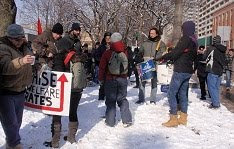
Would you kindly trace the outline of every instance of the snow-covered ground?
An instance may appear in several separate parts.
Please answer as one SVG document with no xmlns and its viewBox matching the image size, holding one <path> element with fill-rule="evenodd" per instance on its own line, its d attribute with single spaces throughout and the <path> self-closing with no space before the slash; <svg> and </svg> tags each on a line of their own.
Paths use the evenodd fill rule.
<svg viewBox="0 0 234 149">
<path fill-rule="evenodd" d="M 165 93 L 161 93 L 158 87 L 158 101 L 156 105 L 149 104 L 147 103 L 143 105 L 136 105 L 135 102 L 138 98 L 138 89 L 132 88 L 133 84 L 128 87 L 128 95 L 127 97 L 130 103 L 130 107 L 133 117 L 134 125 L 125 129 L 121 123 L 119 111 L 117 111 L 117 125 L 113 128 L 106 126 L 102 117 L 105 112 L 105 105 L 103 101 L 98 101 L 98 87 L 92 87 L 86 88 L 83 94 L 78 110 L 79 119 L 80 123 L 79 130 L 76 136 L 77 144 L 72 144 L 65 142 L 62 138 L 66 134 L 68 123 L 67 125 L 68 118 L 64 116 L 63 120 L 62 137 L 61 136 L 60 147 L 64 149 L 136 149 L 208 149 L 234 149 L 234 114 L 230 112 L 223 106 L 217 110 L 208 109 L 209 101 L 199 101 L 199 89 L 189 89 L 188 126 L 179 126 L 176 128 L 166 128 L 160 124 L 168 120 L 168 100 Z M 50 126 L 52 118 L 43 114 L 24 110 L 24 114 L 22 126 L 20 132 L 22 139 L 22 143 L 25 149 L 44 149 L 43 142 L 51 140 Z M 0 149 L 5 148 L 5 136 L 0 124 Z M 146 93 L 149 97 L 151 87 L 147 86 Z"/>
</svg>

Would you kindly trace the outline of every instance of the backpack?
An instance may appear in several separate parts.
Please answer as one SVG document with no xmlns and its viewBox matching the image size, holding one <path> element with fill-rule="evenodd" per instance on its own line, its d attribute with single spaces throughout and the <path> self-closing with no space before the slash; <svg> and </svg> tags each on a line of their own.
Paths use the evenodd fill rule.
<svg viewBox="0 0 234 149">
<path fill-rule="evenodd" d="M 110 59 L 108 63 L 108 68 L 110 73 L 114 75 L 118 75 L 127 74 L 128 72 L 128 59 L 125 53 L 123 52 L 118 53 L 114 51 L 113 51 Z"/>
</svg>

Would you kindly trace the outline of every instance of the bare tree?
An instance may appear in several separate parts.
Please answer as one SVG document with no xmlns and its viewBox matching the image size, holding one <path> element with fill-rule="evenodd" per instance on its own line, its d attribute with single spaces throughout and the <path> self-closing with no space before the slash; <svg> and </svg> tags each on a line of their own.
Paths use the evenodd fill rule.
<svg viewBox="0 0 234 149">
<path fill-rule="evenodd" d="M 76 3 L 72 0 L 24 0 L 24 10 L 22 10 L 22 18 L 24 21 L 25 22 L 36 25 L 36 20 L 37 22 L 38 16 L 40 18 L 44 28 L 49 28 L 56 23 L 59 22 L 63 24 L 65 28 L 67 31 L 72 21 L 74 20 L 72 14 L 74 14 L 73 10 L 74 10 Z"/>
<path fill-rule="evenodd" d="M 6 33 L 7 28 L 9 24 L 15 23 L 15 19 L 17 10 L 16 4 L 15 4 L 14 0 L 1 0 L 0 3 L 0 36 L 4 36 Z"/>
<path fill-rule="evenodd" d="M 182 24 L 183 8 L 183 0 L 177 0 L 173 1 L 175 2 L 175 17 L 173 25 L 173 45 L 175 45 L 179 40 L 181 36 L 181 28 Z"/>
</svg>

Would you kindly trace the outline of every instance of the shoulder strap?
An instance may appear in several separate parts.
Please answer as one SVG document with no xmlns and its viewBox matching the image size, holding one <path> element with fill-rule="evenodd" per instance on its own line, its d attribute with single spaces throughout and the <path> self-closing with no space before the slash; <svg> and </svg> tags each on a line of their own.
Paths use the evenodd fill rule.
<svg viewBox="0 0 234 149">
<path fill-rule="evenodd" d="M 75 51 L 70 51 L 72 52 L 69 52 L 64 61 L 64 64 L 67 65 L 67 64 L 75 53 Z"/>
<path fill-rule="evenodd" d="M 160 47 L 161 40 L 160 39 L 157 45 L 155 50 L 158 51 Z"/>
</svg>

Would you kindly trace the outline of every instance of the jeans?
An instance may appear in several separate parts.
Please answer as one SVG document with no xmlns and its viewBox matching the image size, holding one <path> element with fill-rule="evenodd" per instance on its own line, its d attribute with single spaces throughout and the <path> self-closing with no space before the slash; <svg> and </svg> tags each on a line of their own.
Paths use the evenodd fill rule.
<svg viewBox="0 0 234 149">
<path fill-rule="evenodd" d="M 151 79 L 151 92 L 150 99 L 151 101 L 155 101 L 156 102 L 157 86 L 157 76 Z M 139 101 L 145 101 L 145 89 L 146 81 L 142 81 L 140 78 L 139 85 Z"/>
<path fill-rule="evenodd" d="M 124 123 L 131 123 L 132 121 L 132 117 L 131 113 L 129 109 L 129 103 L 127 99 L 126 100 L 127 92 L 127 79 L 125 78 L 117 78 L 112 80 L 108 80 L 105 82 L 105 86 L 104 86 L 106 94 L 106 103 L 105 101 L 106 107 L 106 124 L 112 127 L 115 125 L 116 119 L 115 120 L 116 114 L 116 102 L 120 108 L 120 112 L 122 121 Z"/>
<path fill-rule="evenodd" d="M 216 75 L 211 73 L 208 73 L 207 80 L 208 89 L 211 97 L 211 101 L 213 106 L 218 107 L 220 106 L 220 88 L 221 80 L 221 76 Z"/>
<path fill-rule="evenodd" d="M 230 89 L 231 85 L 231 70 L 226 70 L 226 87 L 229 87 Z"/>
<path fill-rule="evenodd" d="M 189 79 L 191 78 L 192 74 L 187 73 L 183 73 L 173 72 L 172 78 L 171 79 L 171 83 L 170 83 L 168 95 L 170 108 L 170 114 L 176 115 L 177 113 L 177 100 L 179 100 L 179 105 L 180 109 L 183 113 L 187 113 L 188 105 L 188 97 Z"/>
<path fill-rule="evenodd" d="M 6 140 L 7 144 L 11 147 L 13 147 L 20 143 L 21 138 L 19 132 L 21 126 L 23 114 L 24 104 L 25 96 L 24 98 L 24 93 L 20 93 L 22 94 L 12 95 L 0 95 L 0 120 L 4 131 L 6 136 Z"/>
</svg>

